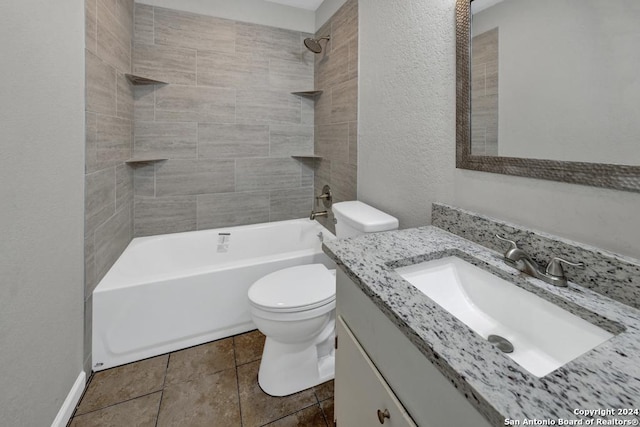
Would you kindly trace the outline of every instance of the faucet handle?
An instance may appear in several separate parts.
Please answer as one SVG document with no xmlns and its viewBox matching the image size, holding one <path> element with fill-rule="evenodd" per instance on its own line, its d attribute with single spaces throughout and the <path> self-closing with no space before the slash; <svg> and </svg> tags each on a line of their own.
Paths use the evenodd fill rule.
<svg viewBox="0 0 640 427">
<path fill-rule="evenodd" d="M 516 242 L 500 235 L 499 234 L 495 234 L 496 235 L 494 236 L 500 240 L 507 242 L 511 244 L 511 246 L 509 249 L 509 250 L 518 249 L 518 246 Z"/>
<path fill-rule="evenodd" d="M 585 265 L 583 262 L 579 262 L 575 263 L 564 259 L 559 257 L 553 257 L 546 267 L 546 274 L 551 276 L 560 277 L 565 277 L 564 270 L 562 264 L 564 264 L 575 267 L 579 268 L 584 269 Z"/>
</svg>

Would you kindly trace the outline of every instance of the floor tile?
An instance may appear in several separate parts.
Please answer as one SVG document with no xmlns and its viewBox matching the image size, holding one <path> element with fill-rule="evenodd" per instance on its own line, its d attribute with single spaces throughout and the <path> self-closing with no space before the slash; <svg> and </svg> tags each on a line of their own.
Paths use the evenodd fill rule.
<svg viewBox="0 0 640 427">
<path fill-rule="evenodd" d="M 325 416 L 325 418 L 329 426 L 333 426 L 334 416 L 334 398 L 330 398 L 319 403 Z"/>
<path fill-rule="evenodd" d="M 261 426 L 299 411 L 312 405 L 317 404 L 317 400 L 312 388 L 292 395 L 283 397 L 276 397 L 270 396 L 263 392 L 257 383 L 257 378 L 260 362 L 256 361 L 242 365 L 237 367 L 243 427 L 254 427 Z"/>
<path fill-rule="evenodd" d="M 119 427 L 123 426 L 138 427 L 155 427 L 162 392 L 157 392 L 152 394 L 141 397 L 111 406 L 92 412 L 74 417 L 70 423 L 70 427 Z"/>
<path fill-rule="evenodd" d="M 334 397 L 334 380 L 331 380 L 316 386 L 313 388 L 318 400 L 318 401 L 322 401 Z"/>
<path fill-rule="evenodd" d="M 265 340 L 265 336 L 260 331 L 256 330 L 240 335 L 234 337 L 236 357 L 236 364 L 239 365 L 261 359 L 263 349 Z"/>
<path fill-rule="evenodd" d="M 181 382 L 197 379 L 210 374 L 235 367 L 234 357 L 233 342 L 231 337 L 179 351 L 170 354 L 169 362 L 167 370 L 166 383 L 168 385 L 175 384 Z"/>
<path fill-rule="evenodd" d="M 167 365 L 168 355 L 163 355 L 95 373 L 83 398 L 76 412 L 79 415 L 154 392 L 162 389 Z"/>
<path fill-rule="evenodd" d="M 230 369 L 201 377 L 197 380 L 168 385 L 164 390 L 157 423 L 158 427 L 174 426 L 205 427 L 230 427 L 241 426 L 240 409 L 238 398 L 236 369 Z"/>
<path fill-rule="evenodd" d="M 323 415 L 323 413 L 319 405 L 314 405 L 281 419 L 269 424 L 264 427 L 327 427 L 327 424 Z"/>
</svg>

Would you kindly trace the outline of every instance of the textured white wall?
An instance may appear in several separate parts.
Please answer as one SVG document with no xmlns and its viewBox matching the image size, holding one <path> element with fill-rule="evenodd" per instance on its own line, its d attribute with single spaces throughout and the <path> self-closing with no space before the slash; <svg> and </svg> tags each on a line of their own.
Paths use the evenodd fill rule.
<svg viewBox="0 0 640 427">
<path fill-rule="evenodd" d="M 640 194 L 501 175 L 455 169 L 455 0 L 386 2 L 373 0 L 360 0 L 360 70 L 358 198 L 397 216 L 403 228 L 429 224 L 431 202 L 441 201 L 632 256 L 640 258 L 640 228 L 637 218 L 640 207 Z"/>
<path fill-rule="evenodd" d="M 360 0 L 360 43 L 358 199 L 371 204 L 397 217 L 402 228 L 425 225 L 430 222 L 431 203 L 436 200 L 452 202 L 455 159 L 455 111 L 454 0 L 389 2 L 372 0 Z"/>
<path fill-rule="evenodd" d="M 0 357 L 0 424 L 8 426 L 45 426 L 51 424 L 82 368 L 83 318 L 83 245 L 84 97 L 84 2 L 80 0 L 53 2 L 45 0 L 0 3 L 0 51 L 3 57 L 0 72 L 0 137 L 2 141 L 2 154 L 0 158 Z"/>
<path fill-rule="evenodd" d="M 315 33 L 315 12 L 260 0 L 143 0 L 135 2 L 149 5 L 185 11 L 246 22 L 282 28 L 309 33 Z"/>
</svg>

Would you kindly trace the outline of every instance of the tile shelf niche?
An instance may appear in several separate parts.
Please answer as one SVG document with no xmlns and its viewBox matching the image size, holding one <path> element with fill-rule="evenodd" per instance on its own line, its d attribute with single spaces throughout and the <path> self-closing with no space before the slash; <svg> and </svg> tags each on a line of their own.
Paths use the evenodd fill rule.
<svg viewBox="0 0 640 427">
<path fill-rule="evenodd" d="M 145 164 L 162 161 L 169 160 L 166 158 L 132 158 L 130 159 L 125 161 L 125 163 L 133 166 L 139 164 Z"/>
<path fill-rule="evenodd" d="M 167 82 L 160 81 L 148 78 L 148 77 L 141 76 L 132 74 L 125 74 L 125 76 L 132 85 L 148 85 L 163 84 L 167 84 Z"/>
<path fill-rule="evenodd" d="M 324 92 L 321 90 L 312 90 L 314 91 L 310 91 L 290 92 L 294 95 L 295 95 L 308 98 L 312 98 L 312 99 L 316 98 L 322 94 Z"/>
<path fill-rule="evenodd" d="M 310 155 L 293 155 L 291 156 L 292 158 L 301 160 L 312 159 L 312 160 L 316 159 L 320 160 L 324 158 L 321 156 L 316 155 L 312 154 L 308 154 Z"/>
</svg>

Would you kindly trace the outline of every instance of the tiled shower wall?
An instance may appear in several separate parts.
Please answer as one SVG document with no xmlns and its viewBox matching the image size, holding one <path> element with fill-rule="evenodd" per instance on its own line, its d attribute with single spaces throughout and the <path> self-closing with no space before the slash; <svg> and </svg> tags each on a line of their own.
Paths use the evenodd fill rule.
<svg viewBox="0 0 640 427">
<path fill-rule="evenodd" d="M 312 209 L 313 170 L 290 155 L 313 153 L 314 101 L 291 95 L 291 91 L 304 91 L 313 89 L 314 56 L 303 47 L 303 40 L 309 34 L 139 4 L 135 8 L 133 73 L 166 82 L 162 85 L 136 87 L 135 95 L 134 157 L 169 159 L 136 167 L 134 173 L 135 190 L 134 235 L 140 236 L 307 217 Z"/>
<path fill-rule="evenodd" d="M 133 170 L 123 162 L 131 157 L 133 142 L 133 90 L 123 74 L 131 71 L 131 43 L 133 31 L 133 0 L 85 0 L 86 48 L 85 54 L 86 72 L 86 145 L 85 180 L 85 370 L 89 369 L 91 344 L 92 291 L 131 240 L 133 232 Z"/>
<path fill-rule="evenodd" d="M 471 68 L 472 80 L 472 115 L 471 119 L 472 127 L 472 133 L 471 150 L 473 155 L 485 155 L 498 156 L 498 108 L 499 44 L 499 29 L 495 28 L 475 36 L 472 40 L 472 51 L 473 51 Z"/>
<path fill-rule="evenodd" d="M 323 52 L 315 56 L 315 89 L 324 91 L 316 101 L 315 116 L 315 153 L 323 159 L 316 160 L 315 181 L 315 193 L 321 194 L 323 185 L 330 184 L 335 202 L 357 199 L 357 112 L 358 88 L 358 0 L 349 0 L 316 32 L 316 38 L 329 35 L 332 39 L 325 45 L 322 40 Z M 331 215 L 328 219 L 322 218 L 317 219 L 324 225 L 333 230 L 334 226 Z M 320 204 L 317 209 L 324 209 Z"/>
</svg>

